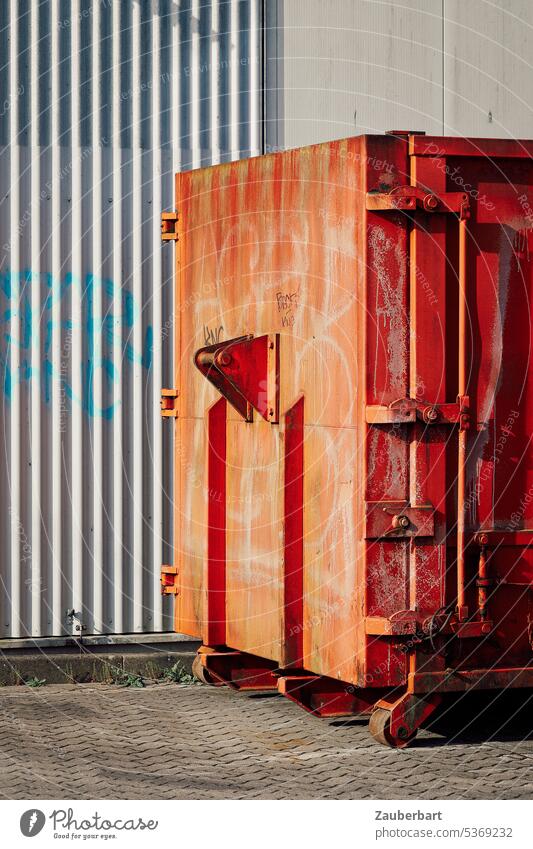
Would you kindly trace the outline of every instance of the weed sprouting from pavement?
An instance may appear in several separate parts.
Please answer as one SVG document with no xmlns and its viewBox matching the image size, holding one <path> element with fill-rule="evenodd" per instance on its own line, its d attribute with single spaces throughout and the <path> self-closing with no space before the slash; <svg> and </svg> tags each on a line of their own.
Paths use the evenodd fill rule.
<svg viewBox="0 0 533 849">
<path fill-rule="evenodd" d="M 196 679 L 189 673 L 179 660 L 170 667 L 164 670 L 162 678 L 166 681 L 174 683 L 185 684 L 191 684 L 196 683 Z"/>
<path fill-rule="evenodd" d="M 116 669 L 113 683 L 121 687 L 143 688 L 145 686 L 144 681 L 141 675 Z"/>
</svg>

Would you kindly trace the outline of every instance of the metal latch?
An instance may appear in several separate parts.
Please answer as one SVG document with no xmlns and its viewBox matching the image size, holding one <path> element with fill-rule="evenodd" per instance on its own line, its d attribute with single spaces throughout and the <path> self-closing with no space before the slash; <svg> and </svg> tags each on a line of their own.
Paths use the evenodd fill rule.
<svg viewBox="0 0 533 849">
<path fill-rule="evenodd" d="M 366 405 L 366 422 L 370 424 L 395 424 L 412 423 L 418 419 L 429 425 L 454 425 L 459 424 L 461 429 L 467 429 L 469 425 L 469 396 L 458 396 L 456 403 L 435 404 L 422 400 L 408 398 L 395 400 L 390 405 Z"/>
<path fill-rule="evenodd" d="M 178 241 L 178 223 L 179 217 L 177 212 L 163 212 L 161 215 L 161 235 L 162 241 L 167 241 L 171 240 Z"/>
<path fill-rule="evenodd" d="M 163 594 L 172 594 L 176 595 L 179 594 L 178 577 L 178 568 L 174 566 L 166 565 L 161 566 L 161 585 Z"/>
<path fill-rule="evenodd" d="M 179 395 L 179 391 L 175 389 L 165 388 L 161 390 L 161 415 L 164 417 L 178 417 L 177 400 Z"/>
<path fill-rule="evenodd" d="M 409 502 L 401 501 L 366 501 L 365 506 L 365 526 L 364 539 L 430 537 L 434 536 L 434 508 L 430 504 L 410 506 Z"/>
<path fill-rule="evenodd" d="M 368 192 L 366 196 L 366 209 L 370 211 L 385 211 L 396 210 L 413 211 L 420 209 L 432 213 L 455 213 L 462 219 L 468 218 L 470 214 L 469 199 L 468 194 L 461 192 L 444 192 L 438 195 L 432 193 L 418 187 L 406 185 L 397 187 L 386 193 L 376 192 Z"/>
<path fill-rule="evenodd" d="M 468 638 L 473 638 L 485 636 L 491 632 L 493 628 L 493 622 L 486 620 L 475 620 L 466 622 L 456 621 L 451 621 L 450 626 L 451 632 L 457 637 L 461 639 Z"/>
</svg>

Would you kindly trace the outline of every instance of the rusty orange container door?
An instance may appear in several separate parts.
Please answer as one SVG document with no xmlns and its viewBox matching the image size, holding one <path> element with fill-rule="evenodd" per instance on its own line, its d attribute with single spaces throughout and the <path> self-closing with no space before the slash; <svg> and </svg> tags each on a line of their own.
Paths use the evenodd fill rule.
<svg viewBox="0 0 533 849">
<path fill-rule="evenodd" d="M 387 456 L 381 471 L 389 475 L 385 489 L 376 482 L 380 472 L 371 472 L 365 483 L 365 350 L 372 349 L 371 392 L 379 404 L 408 395 L 408 334 L 405 308 L 408 246 L 405 219 L 398 215 L 381 217 L 367 239 L 366 193 L 389 190 L 406 179 L 407 146 L 394 138 L 356 138 L 179 175 L 177 189 L 180 224 L 176 361 L 180 394 L 176 466 L 181 478 L 176 524 L 181 593 L 178 600 L 177 630 L 201 636 L 206 644 L 226 646 L 346 681 L 363 681 L 373 652 L 364 631 L 365 497 L 405 501 L 408 475 L 392 473 L 407 462 L 407 441 L 397 436 L 392 444 L 377 431 L 370 449 L 376 457 Z M 395 553 L 389 587 L 380 585 L 371 608 L 379 616 L 408 606 L 406 544 L 391 541 L 374 554 L 376 574 L 386 551 Z M 384 661 L 386 680 L 395 683 L 405 672 L 405 656 L 388 647 Z M 262 362 L 259 341 L 255 353 L 248 338 L 272 344 L 270 362 Z"/>
</svg>

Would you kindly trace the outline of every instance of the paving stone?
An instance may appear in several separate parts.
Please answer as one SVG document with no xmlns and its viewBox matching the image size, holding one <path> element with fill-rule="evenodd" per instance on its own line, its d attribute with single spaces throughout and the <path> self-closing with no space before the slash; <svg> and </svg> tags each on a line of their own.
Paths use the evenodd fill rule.
<svg viewBox="0 0 533 849">
<path fill-rule="evenodd" d="M 533 799 L 532 769 L 533 751 L 529 735 L 506 727 L 504 736 L 491 732 L 490 740 L 465 740 L 451 734 L 448 742 L 442 737 L 423 730 L 410 749 L 395 751 L 380 746 L 369 737 L 366 724 L 349 720 L 319 720 L 278 695 L 258 699 L 257 694 L 236 693 L 227 689 L 193 685 L 160 684 L 140 689 L 103 685 L 50 685 L 41 688 L 7 687 L 0 689 L 0 798 L 211 798 L 331 798 L 335 799 L 398 798 L 450 799 L 463 798 Z"/>
</svg>

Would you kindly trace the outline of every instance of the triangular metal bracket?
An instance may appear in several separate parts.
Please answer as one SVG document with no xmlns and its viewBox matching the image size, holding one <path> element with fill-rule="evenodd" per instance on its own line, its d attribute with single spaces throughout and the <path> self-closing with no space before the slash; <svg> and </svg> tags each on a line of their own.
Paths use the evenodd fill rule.
<svg viewBox="0 0 533 849">
<path fill-rule="evenodd" d="M 267 421 L 274 423 L 279 422 L 279 334 L 256 336 L 248 335 L 225 341 L 199 349 L 195 355 L 195 364 L 202 373 L 240 414 L 248 422 L 253 420 L 253 408 Z"/>
</svg>

